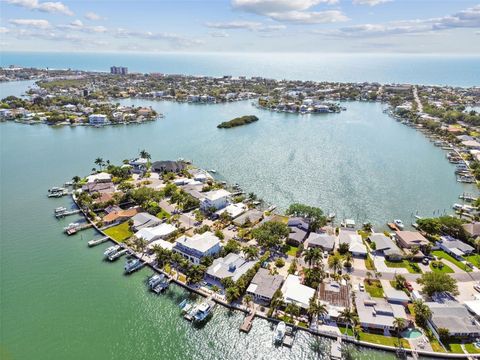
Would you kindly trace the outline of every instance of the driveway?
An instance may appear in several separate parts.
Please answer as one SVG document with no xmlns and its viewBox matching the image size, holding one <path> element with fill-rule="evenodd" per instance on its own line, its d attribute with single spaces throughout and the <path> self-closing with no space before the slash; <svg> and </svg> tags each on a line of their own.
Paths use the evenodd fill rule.
<svg viewBox="0 0 480 360">
<path fill-rule="evenodd" d="M 383 274 L 384 273 L 409 274 L 407 273 L 409 273 L 407 269 L 403 268 L 391 268 L 386 265 L 384 256 L 380 255 L 375 255 L 373 258 L 374 264 L 377 270 Z"/>
</svg>

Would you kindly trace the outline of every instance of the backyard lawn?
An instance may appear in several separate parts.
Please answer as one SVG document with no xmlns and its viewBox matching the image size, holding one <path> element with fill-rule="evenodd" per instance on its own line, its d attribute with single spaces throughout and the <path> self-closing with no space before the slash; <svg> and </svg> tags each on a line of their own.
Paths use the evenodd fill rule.
<svg viewBox="0 0 480 360">
<path fill-rule="evenodd" d="M 122 223 L 113 227 L 109 228 L 104 231 L 105 233 L 106 234 L 115 240 L 119 242 L 123 242 L 132 236 L 133 234 L 129 227 L 128 221 L 126 221 Z"/>
<path fill-rule="evenodd" d="M 385 260 L 385 264 L 389 267 L 392 268 L 405 268 L 407 269 L 409 273 L 420 273 L 422 272 L 420 268 L 416 263 L 405 260 L 396 262 Z"/>
<path fill-rule="evenodd" d="M 446 348 L 449 352 L 456 353 L 464 353 L 463 349 L 462 348 L 460 343 L 448 343 L 444 342 L 444 344 Z"/>
<path fill-rule="evenodd" d="M 293 246 L 289 246 L 289 248 L 287 252 L 285 253 L 288 255 L 295 257 L 298 250 L 298 247 Z"/>
<path fill-rule="evenodd" d="M 380 335 L 368 333 L 361 331 L 357 335 L 359 340 L 372 343 L 391 346 L 395 346 L 399 343 L 396 337 L 391 337 Z M 337 326 L 342 334 L 348 333 L 346 334 L 353 337 L 353 332 L 350 326 L 346 332 L 346 326 Z M 410 348 L 408 341 L 402 338 L 402 344 L 404 348 Z"/>
<path fill-rule="evenodd" d="M 371 255 L 367 255 L 367 258 L 365 260 L 365 266 L 367 270 L 375 270 L 375 268 L 374 263 L 370 256 Z"/>
<path fill-rule="evenodd" d="M 169 219 L 171 215 L 163 209 L 162 208 L 160 212 L 156 214 L 156 218 L 157 217 L 161 219 Z"/>
<path fill-rule="evenodd" d="M 472 255 L 466 256 L 464 257 L 467 261 L 471 263 L 477 267 L 480 267 L 480 255 L 478 254 L 474 254 Z"/>
<path fill-rule="evenodd" d="M 369 293 L 371 297 L 383 297 L 384 295 L 383 289 L 380 281 L 378 280 L 370 280 L 370 285 L 367 280 L 364 281 L 365 289 L 368 293 Z"/>
<path fill-rule="evenodd" d="M 473 270 L 471 269 L 463 263 L 454 258 L 453 257 L 442 250 L 436 250 L 432 252 L 432 254 L 438 257 L 446 260 L 449 261 L 461 269 L 462 269 L 467 272 L 471 272 Z"/>
<path fill-rule="evenodd" d="M 470 343 L 464 345 L 465 349 L 468 353 L 477 354 L 475 353 L 480 353 L 480 349 L 477 348 L 474 344 Z"/>
</svg>

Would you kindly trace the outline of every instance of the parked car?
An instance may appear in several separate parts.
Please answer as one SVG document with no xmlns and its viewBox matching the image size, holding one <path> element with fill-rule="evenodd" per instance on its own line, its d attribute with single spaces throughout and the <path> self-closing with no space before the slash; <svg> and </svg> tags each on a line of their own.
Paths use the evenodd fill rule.
<svg viewBox="0 0 480 360">
<path fill-rule="evenodd" d="M 480 283 L 479 285 L 478 283 L 474 285 L 473 288 L 478 292 L 480 292 Z"/>
<path fill-rule="evenodd" d="M 422 264 L 427 265 L 429 264 L 429 258 L 425 257 L 424 259 L 423 257 Z"/>
<path fill-rule="evenodd" d="M 407 290 L 409 291 L 413 291 L 413 287 L 410 282 L 406 281 L 405 281 L 404 285 Z"/>
<path fill-rule="evenodd" d="M 359 283 L 358 286 L 360 292 L 364 292 L 365 291 L 365 287 L 363 283 Z"/>
<path fill-rule="evenodd" d="M 330 257 L 329 256 L 329 253 L 326 251 L 323 252 L 323 257 L 326 258 Z"/>
</svg>

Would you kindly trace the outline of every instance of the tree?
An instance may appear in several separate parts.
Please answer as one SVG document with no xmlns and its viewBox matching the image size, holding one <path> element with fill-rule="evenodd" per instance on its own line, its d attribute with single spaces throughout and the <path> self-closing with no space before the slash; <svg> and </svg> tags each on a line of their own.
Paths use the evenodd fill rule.
<svg viewBox="0 0 480 360">
<path fill-rule="evenodd" d="M 338 317 L 339 320 L 344 322 L 346 325 L 346 334 L 347 332 L 348 328 L 351 324 L 352 328 L 353 331 L 354 327 L 354 324 L 358 321 L 356 313 L 349 309 L 350 308 L 345 308 L 345 309 L 341 311 Z"/>
<path fill-rule="evenodd" d="M 283 239 L 289 235 L 289 229 L 287 225 L 283 223 L 274 221 L 270 221 L 263 224 L 259 227 L 252 231 L 252 235 L 257 241 L 259 245 L 265 248 L 272 248 L 277 247 L 281 245 Z"/>
<path fill-rule="evenodd" d="M 352 266 L 353 259 L 353 255 L 349 252 L 347 252 L 344 258 L 344 266 L 347 268 L 351 268 Z"/>
<path fill-rule="evenodd" d="M 458 295 L 458 289 L 457 285 L 456 280 L 446 273 L 438 272 L 428 272 L 421 275 L 417 282 L 422 285 L 422 292 L 430 296 L 438 292 L 448 292 L 454 295 Z"/>
<path fill-rule="evenodd" d="M 251 245 L 243 249 L 243 251 L 245 255 L 247 260 L 251 260 L 257 258 L 258 254 L 258 250 L 259 251 L 257 247 L 253 245 Z"/>
<path fill-rule="evenodd" d="M 340 244 L 338 248 L 339 253 L 343 255 L 347 253 L 349 250 L 349 244 L 345 242 L 344 242 Z"/>
<path fill-rule="evenodd" d="M 316 289 L 323 280 L 325 276 L 325 272 L 323 267 L 323 263 L 319 267 L 311 268 L 306 268 L 302 271 L 304 271 L 304 281 L 305 285 L 310 287 Z"/>
<path fill-rule="evenodd" d="M 370 232 L 368 233 L 372 232 L 373 227 L 371 223 L 369 222 L 367 222 L 363 224 L 362 229 L 366 232 Z"/>
<path fill-rule="evenodd" d="M 295 274 L 297 270 L 297 260 L 298 259 L 294 258 L 290 265 L 288 270 L 288 274 Z"/>
<path fill-rule="evenodd" d="M 141 156 L 139 157 L 149 160 L 151 159 L 151 155 L 144 149 L 145 150 L 141 150 L 139 155 Z"/>
<path fill-rule="evenodd" d="M 394 278 L 395 282 L 395 287 L 397 290 L 401 290 L 405 288 L 405 283 L 406 279 L 403 275 L 399 274 L 395 274 Z"/>
<path fill-rule="evenodd" d="M 438 330 L 438 334 L 441 341 L 444 342 L 448 342 L 450 338 L 450 333 L 448 328 L 439 328 Z"/>
<path fill-rule="evenodd" d="M 413 302 L 413 308 L 415 316 L 415 322 L 420 326 L 425 328 L 427 324 L 428 319 L 431 317 L 431 311 L 429 307 L 420 299 L 418 299 Z"/>
<path fill-rule="evenodd" d="M 319 263 L 321 263 L 323 256 L 321 250 L 318 248 L 309 248 L 306 252 L 304 258 L 305 262 L 312 268 L 312 264 L 315 268 Z"/>
<path fill-rule="evenodd" d="M 243 297 L 243 301 L 248 308 L 250 304 L 253 300 L 253 297 L 249 294 L 248 294 Z"/>
<path fill-rule="evenodd" d="M 94 162 L 95 164 L 96 165 L 100 167 L 100 169 L 101 171 L 104 164 L 104 162 L 102 158 L 98 157 Z"/>
<path fill-rule="evenodd" d="M 329 257 L 328 262 L 329 267 L 333 269 L 334 273 L 337 273 L 337 270 L 341 267 L 342 263 L 342 257 L 338 254 L 334 254 L 334 255 Z"/>
<path fill-rule="evenodd" d="M 300 309 L 298 305 L 293 302 L 289 302 L 291 303 L 287 304 L 285 311 L 288 315 L 289 313 L 290 321 L 293 323 L 294 318 L 300 315 Z"/>
<path fill-rule="evenodd" d="M 131 243 L 132 248 L 138 253 L 141 253 L 141 259 L 143 258 L 144 254 L 144 252 L 148 244 L 148 241 L 147 241 L 141 237 L 136 238 L 134 235 L 133 240 Z"/>
<path fill-rule="evenodd" d="M 239 253 L 241 249 L 241 245 L 236 240 L 230 239 L 227 243 L 222 249 L 222 256 L 225 256 L 229 254 L 230 253 Z"/>
<path fill-rule="evenodd" d="M 401 336 L 401 332 L 405 327 L 405 323 L 406 325 L 405 319 L 397 317 L 396 316 L 393 322 L 393 325 L 398 338 L 399 340 Z"/>
<path fill-rule="evenodd" d="M 81 180 L 82 179 L 78 176 L 74 176 L 73 178 L 72 176 L 72 180 L 75 185 L 79 183 Z"/>
<path fill-rule="evenodd" d="M 328 219 L 324 216 L 323 211 L 319 208 L 310 206 L 303 204 L 295 203 L 290 205 L 286 212 L 287 215 L 291 215 L 295 216 L 302 217 L 308 220 L 309 224 L 309 231 L 315 231 L 322 227 L 326 225 Z"/>
<path fill-rule="evenodd" d="M 366 273 L 366 280 L 369 285 L 371 284 L 372 273 L 368 271 Z"/>
<path fill-rule="evenodd" d="M 240 292 L 237 286 L 233 285 L 234 286 L 229 287 L 225 290 L 226 298 L 227 302 L 230 303 L 235 300 L 239 298 L 240 294 Z"/>
<path fill-rule="evenodd" d="M 307 312 L 311 319 L 315 316 L 320 317 L 324 316 L 329 313 L 328 312 L 326 305 L 317 302 L 317 299 L 314 297 L 312 297 L 309 302 L 309 306 L 307 310 Z"/>
</svg>

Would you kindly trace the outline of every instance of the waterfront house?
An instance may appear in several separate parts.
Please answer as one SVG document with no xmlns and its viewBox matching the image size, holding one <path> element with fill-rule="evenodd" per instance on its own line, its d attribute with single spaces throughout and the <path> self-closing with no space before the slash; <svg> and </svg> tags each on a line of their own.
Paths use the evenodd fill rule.
<svg viewBox="0 0 480 360">
<path fill-rule="evenodd" d="M 345 309 L 350 307 L 350 295 L 349 286 L 343 281 L 342 283 L 332 280 L 328 282 L 324 282 L 320 283 L 318 294 L 318 298 L 322 304 L 326 305 L 328 313 L 323 317 L 326 319 L 336 320 L 341 312 Z"/>
<path fill-rule="evenodd" d="M 215 215 L 219 216 L 225 212 L 227 213 L 230 218 L 230 219 L 234 219 L 241 215 L 242 214 L 247 210 L 247 205 L 243 203 L 234 203 L 236 204 L 231 204 L 216 212 Z"/>
<path fill-rule="evenodd" d="M 372 298 L 367 292 L 357 292 L 355 299 L 355 304 L 357 311 L 360 324 L 362 328 L 369 330 L 381 330 L 386 335 L 390 335 L 390 331 L 395 329 L 394 323 L 396 318 L 400 318 L 405 320 L 408 325 L 407 316 L 404 306 L 402 305 L 390 302 L 383 298 Z"/>
<path fill-rule="evenodd" d="M 135 215 L 139 212 L 139 208 L 136 207 L 125 210 L 120 210 L 111 212 L 104 216 L 102 220 L 105 225 L 109 225 L 118 224 L 125 221 L 129 219 Z"/>
<path fill-rule="evenodd" d="M 250 223 L 250 225 L 253 225 L 259 222 L 263 217 L 263 212 L 260 211 L 255 209 L 252 209 L 247 211 L 238 217 L 233 220 L 233 223 L 238 226 L 242 226 L 248 223 Z"/>
<path fill-rule="evenodd" d="M 88 192 L 91 194 L 95 193 L 106 194 L 104 193 L 113 194 L 115 191 L 115 187 L 113 183 L 111 182 L 91 182 L 82 186 L 82 191 Z"/>
<path fill-rule="evenodd" d="M 395 238 L 399 246 L 403 248 L 410 249 L 415 246 L 419 247 L 421 249 L 425 247 L 429 242 L 423 235 L 416 231 L 395 231 Z"/>
<path fill-rule="evenodd" d="M 228 255 L 222 258 L 218 258 L 214 260 L 211 266 L 209 266 L 206 272 L 205 280 L 212 285 L 215 285 L 219 287 L 223 287 L 220 281 L 226 278 L 231 278 L 235 282 L 250 269 L 255 265 L 255 261 L 247 261 L 245 258 L 238 254 L 233 253 L 229 253 Z"/>
<path fill-rule="evenodd" d="M 295 227 L 302 230 L 306 232 L 309 230 L 309 221 L 301 217 L 292 217 L 288 219 L 287 225 L 290 227 Z"/>
<path fill-rule="evenodd" d="M 229 204 L 229 200 L 231 193 L 223 189 L 217 189 L 219 190 L 214 190 L 204 193 L 203 197 L 200 201 L 200 207 L 203 211 L 207 211 L 211 209 L 219 210 L 225 208 Z"/>
<path fill-rule="evenodd" d="M 366 257 L 368 252 L 366 246 L 363 242 L 362 237 L 356 231 L 347 229 L 341 229 L 339 232 L 339 244 L 345 243 L 349 245 L 349 251 L 353 256 L 362 257 Z"/>
<path fill-rule="evenodd" d="M 141 212 L 132 217 L 133 223 L 132 229 L 135 231 L 139 231 L 143 228 L 149 227 L 153 227 L 159 225 L 162 221 L 158 218 L 157 217 L 146 212 Z"/>
<path fill-rule="evenodd" d="M 180 161 L 156 161 L 151 165 L 151 169 L 153 172 L 162 173 L 166 173 L 171 172 L 178 173 L 184 170 L 185 168 L 185 163 Z"/>
<path fill-rule="evenodd" d="M 106 183 L 111 182 L 112 178 L 111 174 L 105 172 L 101 172 L 99 173 L 90 175 L 86 177 L 87 181 L 87 183 Z"/>
<path fill-rule="evenodd" d="M 464 230 L 472 237 L 476 237 L 480 236 L 480 222 L 475 222 L 477 221 L 466 224 L 463 225 Z"/>
<path fill-rule="evenodd" d="M 432 302 L 425 303 L 429 308 L 432 314 L 429 323 L 435 334 L 438 338 L 438 331 L 442 328 L 448 329 L 450 336 L 466 339 L 473 339 L 480 336 L 480 324 L 469 312 L 465 306 L 455 301 L 448 301 L 444 303 Z"/>
<path fill-rule="evenodd" d="M 474 140 L 466 140 L 468 141 L 463 141 L 462 144 L 463 145 L 468 148 L 471 149 L 475 149 L 480 150 L 480 143 L 478 141 Z"/>
<path fill-rule="evenodd" d="M 166 250 L 172 251 L 174 244 L 168 241 L 162 239 L 158 239 L 151 242 L 147 245 L 147 250 L 148 248 L 149 252 L 153 252 L 153 249 L 157 246 L 162 248 Z"/>
<path fill-rule="evenodd" d="M 368 238 L 370 242 L 375 244 L 375 248 L 377 253 L 382 253 L 387 260 L 398 261 L 403 258 L 403 253 L 394 242 L 392 239 L 386 236 L 382 233 L 373 233 Z"/>
<path fill-rule="evenodd" d="M 135 233 L 135 238 L 141 238 L 145 240 L 149 243 L 156 240 L 161 239 L 166 239 L 176 232 L 177 228 L 173 225 L 166 223 L 161 224 L 154 227 L 146 227 L 142 228 Z"/>
<path fill-rule="evenodd" d="M 284 280 L 283 276 L 277 274 L 272 276 L 267 269 L 260 268 L 252 280 L 246 291 L 246 292 L 252 296 L 255 302 L 266 305 L 270 304 L 271 301 L 275 293 L 281 286 Z"/>
<path fill-rule="evenodd" d="M 137 159 L 132 160 L 128 163 L 131 167 L 131 171 L 134 173 L 142 174 L 143 173 L 147 170 L 148 159 L 141 158 L 137 158 Z"/>
<path fill-rule="evenodd" d="M 299 277 L 290 273 L 281 287 L 281 291 L 283 295 L 284 301 L 286 304 L 293 303 L 305 310 L 309 308 L 310 299 L 315 295 L 315 289 L 309 287 L 302 284 Z"/>
<path fill-rule="evenodd" d="M 389 286 L 384 286 L 383 289 L 385 298 L 391 303 L 396 303 L 401 304 L 405 306 L 409 303 L 410 299 L 410 298 L 404 291 L 398 290 Z"/>
<path fill-rule="evenodd" d="M 191 237 L 184 235 L 177 239 L 174 246 L 172 250 L 178 253 L 188 260 L 195 264 L 199 264 L 201 259 L 206 256 L 212 256 L 217 254 L 221 249 L 220 243 L 220 239 L 211 232 L 208 231 L 202 234 L 196 234 Z"/>
<path fill-rule="evenodd" d="M 462 256 L 468 255 L 474 252 L 474 248 L 470 245 L 450 236 L 442 236 L 437 244 L 441 249 L 450 254 L 454 257 L 459 260 L 463 260 Z"/>
<path fill-rule="evenodd" d="M 97 126 L 101 125 L 104 125 L 108 123 L 108 120 L 107 115 L 101 114 L 90 114 L 88 118 L 90 126 L 91 125 Z"/>
<path fill-rule="evenodd" d="M 311 248 L 317 247 L 322 249 L 323 251 L 332 252 L 333 252 L 335 245 L 335 238 L 334 236 L 323 233 L 317 233 L 313 232 L 311 233 L 310 233 L 306 241 L 306 247 Z"/>
</svg>

